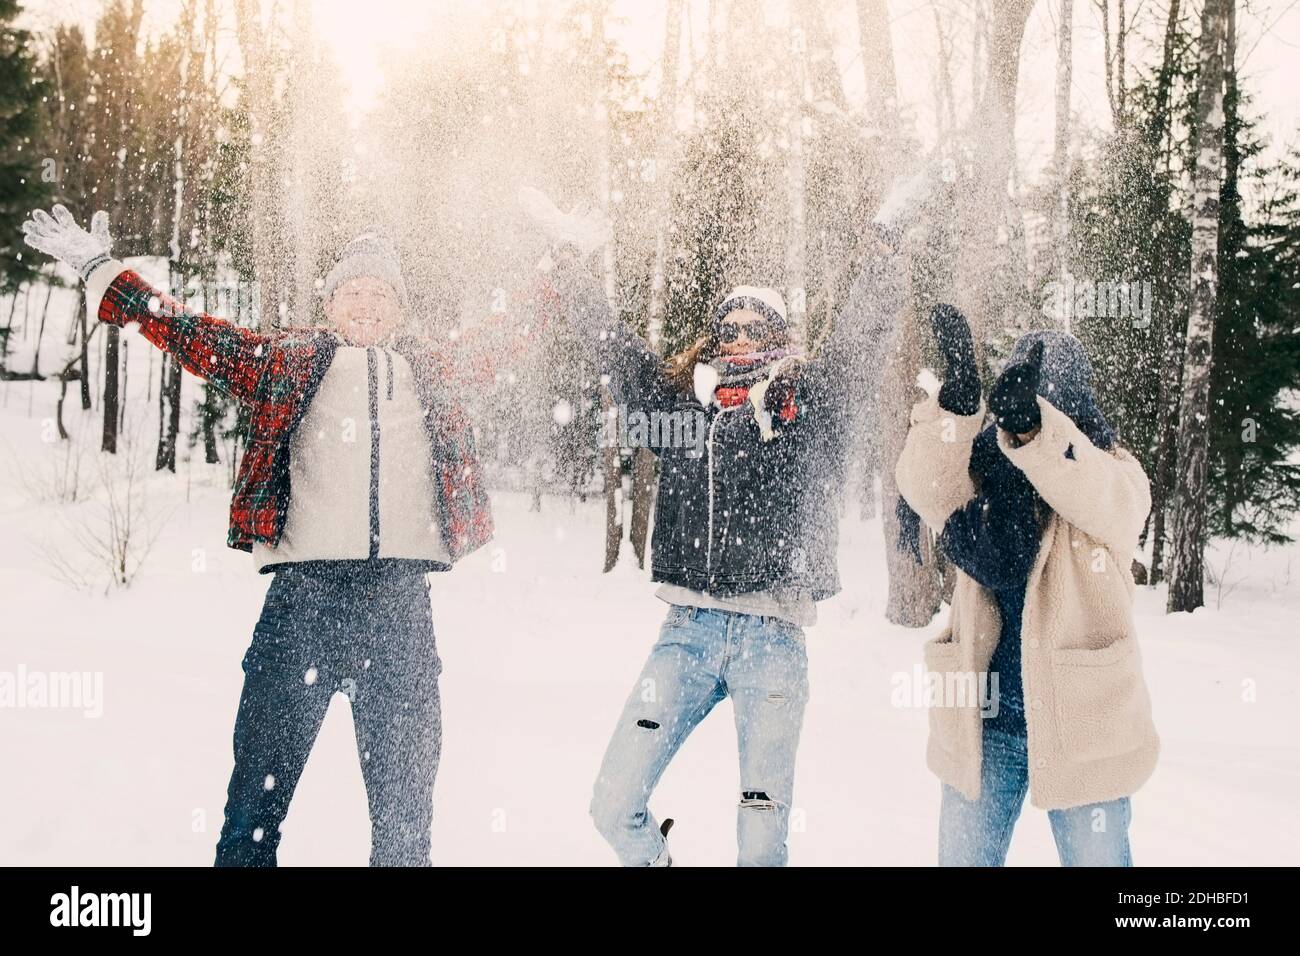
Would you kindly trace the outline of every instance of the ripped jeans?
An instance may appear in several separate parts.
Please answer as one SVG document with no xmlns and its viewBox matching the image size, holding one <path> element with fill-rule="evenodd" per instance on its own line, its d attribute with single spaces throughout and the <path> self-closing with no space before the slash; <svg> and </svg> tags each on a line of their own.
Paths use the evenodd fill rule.
<svg viewBox="0 0 1300 956">
<path fill-rule="evenodd" d="M 646 804 L 670 761 L 693 729 L 727 696 L 732 697 L 739 745 L 740 780 L 737 831 L 740 866 L 785 866 L 796 754 L 808 692 L 806 652 L 802 627 L 775 618 L 673 605 L 624 708 L 601 765 L 590 809 L 596 826 L 626 866 L 667 866 L 666 842 Z"/>
</svg>

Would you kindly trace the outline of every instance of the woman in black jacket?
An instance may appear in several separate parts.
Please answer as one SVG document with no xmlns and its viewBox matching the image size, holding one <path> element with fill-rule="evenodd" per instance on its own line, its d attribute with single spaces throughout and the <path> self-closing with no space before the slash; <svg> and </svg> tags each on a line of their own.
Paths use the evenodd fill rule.
<svg viewBox="0 0 1300 956">
<path fill-rule="evenodd" d="M 558 264 L 554 284 L 577 329 L 594 341 L 626 431 L 660 457 L 653 541 L 652 577 L 669 607 L 667 619 L 616 725 L 595 785 L 591 814 L 625 866 L 670 866 L 665 838 L 671 820 L 659 827 L 647 807 L 648 798 L 683 741 L 720 700 L 732 697 L 737 727 L 741 770 L 738 833 L 740 865 L 784 865 L 795 756 L 808 692 L 804 629 L 816 620 L 816 603 L 840 590 L 836 559 L 841 457 L 851 416 L 875 388 L 903 286 L 896 234 L 881 227 L 823 350 L 814 359 L 801 354 L 789 332 L 784 301 L 773 288 L 738 287 L 713 311 L 707 333 L 689 349 L 665 362 L 615 320 L 597 282 L 577 261 Z"/>
</svg>

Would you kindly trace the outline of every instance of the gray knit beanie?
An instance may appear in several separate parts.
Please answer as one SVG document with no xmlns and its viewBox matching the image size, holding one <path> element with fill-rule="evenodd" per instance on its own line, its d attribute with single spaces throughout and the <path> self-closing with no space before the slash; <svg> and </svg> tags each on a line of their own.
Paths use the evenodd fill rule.
<svg viewBox="0 0 1300 956">
<path fill-rule="evenodd" d="M 323 293 L 327 302 L 341 284 L 352 278 L 369 277 L 384 281 L 392 287 L 403 307 L 408 305 L 407 291 L 402 276 L 400 263 L 394 244 L 380 229 L 371 228 L 352 239 L 343 249 L 336 264 L 325 278 Z"/>
</svg>

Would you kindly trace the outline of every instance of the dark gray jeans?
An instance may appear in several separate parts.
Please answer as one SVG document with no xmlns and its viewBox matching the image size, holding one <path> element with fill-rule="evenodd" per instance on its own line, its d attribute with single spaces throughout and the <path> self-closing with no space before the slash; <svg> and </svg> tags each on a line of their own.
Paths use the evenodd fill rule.
<svg viewBox="0 0 1300 956">
<path fill-rule="evenodd" d="M 427 576 L 407 566 L 356 561 L 287 566 L 276 573 L 243 663 L 245 679 L 234 730 L 234 765 L 215 862 L 216 866 L 275 866 L 282 822 L 333 695 L 341 691 L 350 698 L 372 826 L 371 866 L 429 866 L 432 790 L 440 755 L 441 727 L 438 676 L 441 670 L 432 625 Z"/>
</svg>

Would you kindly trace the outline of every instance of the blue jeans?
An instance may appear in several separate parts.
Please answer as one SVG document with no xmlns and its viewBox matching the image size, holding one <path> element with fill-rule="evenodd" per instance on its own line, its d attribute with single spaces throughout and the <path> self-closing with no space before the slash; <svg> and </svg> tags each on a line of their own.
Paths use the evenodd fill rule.
<svg viewBox="0 0 1300 956">
<path fill-rule="evenodd" d="M 596 826 L 625 866 L 667 865 L 666 843 L 647 804 L 662 774 L 688 735 L 723 698 L 732 697 L 739 745 L 740 785 L 737 832 L 740 866 L 785 866 L 796 754 L 808 692 L 806 653 L 802 628 L 777 619 L 727 611 L 673 606 L 622 712 L 599 771 L 590 810 Z"/>
<path fill-rule="evenodd" d="M 288 567 L 276 572 L 243 664 L 245 679 L 234 730 L 234 762 L 215 862 L 216 866 L 276 866 L 283 820 L 332 698 L 339 691 L 350 697 L 357 745 L 372 824 L 371 866 L 429 866 L 432 790 L 439 761 L 441 730 L 438 678 L 441 668 L 432 627 L 428 581 L 422 572 L 369 568 L 362 562 L 336 562 L 336 566 Z"/>
<path fill-rule="evenodd" d="M 942 785 L 939 843 L 939 866 L 1004 866 L 1013 830 L 1028 789 L 1028 753 L 1026 737 L 984 728 L 980 799 L 971 802 L 947 784 Z M 1132 867 L 1128 830 L 1132 815 L 1128 796 L 1114 800 L 1047 812 L 1062 866 Z"/>
</svg>

